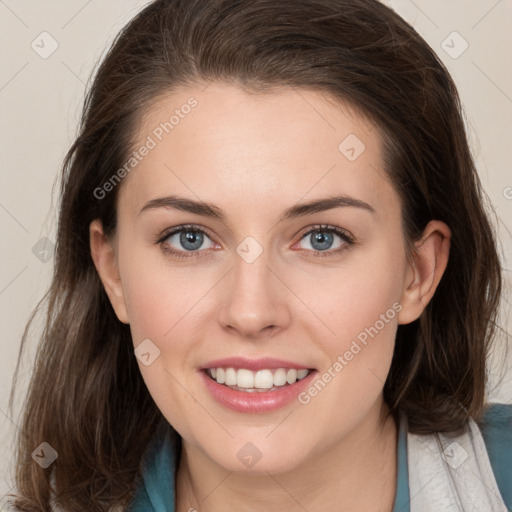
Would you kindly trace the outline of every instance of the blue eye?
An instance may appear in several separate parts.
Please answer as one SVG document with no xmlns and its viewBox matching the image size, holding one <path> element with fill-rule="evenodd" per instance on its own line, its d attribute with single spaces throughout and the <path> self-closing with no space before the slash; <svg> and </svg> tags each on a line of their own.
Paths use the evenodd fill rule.
<svg viewBox="0 0 512 512">
<path fill-rule="evenodd" d="M 322 257 L 327 256 L 331 256 L 340 253 L 348 247 L 354 244 L 353 238 L 346 232 L 340 228 L 332 226 L 316 226 L 314 229 L 310 230 L 303 235 L 301 239 L 302 240 L 306 239 L 312 248 L 313 255 Z M 332 250 L 330 250 L 334 241 L 336 235 L 342 241 Z"/>
<path fill-rule="evenodd" d="M 161 243 L 164 250 L 172 253 L 179 257 L 190 257 L 185 253 L 190 252 L 197 252 L 202 246 L 206 236 L 209 240 L 209 238 L 205 231 L 195 226 L 180 226 L 171 232 L 164 235 L 164 237 L 157 243 Z M 179 244 L 185 251 L 167 247 L 172 243 Z M 173 242 L 173 238 L 177 238 L 178 239 Z M 190 254 L 190 256 L 194 256 L 194 254 Z"/>
<path fill-rule="evenodd" d="M 213 242 L 204 230 L 197 226 L 193 225 L 187 226 L 178 226 L 170 232 L 163 235 L 156 243 L 161 245 L 163 251 L 170 253 L 177 258 L 187 258 L 199 256 L 204 251 L 200 250 L 207 238 L 212 243 L 206 249 L 212 248 Z M 314 227 L 302 235 L 301 241 L 305 239 L 309 241 L 312 250 L 306 251 L 313 253 L 313 257 L 322 256 L 320 257 L 336 255 L 355 243 L 354 239 L 343 229 L 332 226 L 326 226 L 320 225 Z M 335 248 L 331 250 L 336 235 L 341 241 Z"/>
</svg>

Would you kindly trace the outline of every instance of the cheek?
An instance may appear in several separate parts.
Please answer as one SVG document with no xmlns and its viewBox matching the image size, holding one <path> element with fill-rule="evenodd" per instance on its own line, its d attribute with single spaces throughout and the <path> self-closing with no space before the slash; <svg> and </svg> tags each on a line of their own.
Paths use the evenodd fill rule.
<svg viewBox="0 0 512 512">
<path fill-rule="evenodd" d="M 123 286 L 130 323 L 130 329 L 135 349 L 143 342 L 150 347 L 151 361 L 147 366 L 140 357 L 138 363 L 141 374 L 148 390 L 154 401 L 170 423 L 182 433 L 187 434 L 189 427 L 183 416 L 183 407 L 193 411 L 196 407 L 191 396 L 186 391 L 186 381 L 182 384 L 184 372 L 187 368 L 190 349 L 197 337 L 193 333 L 193 327 L 188 321 L 192 316 L 191 306 L 205 293 L 191 285 L 190 274 L 187 280 L 187 272 L 171 271 L 168 266 L 162 265 L 162 259 L 157 266 L 147 252 L 133 250 L 123 266 Z"/>
<path fill-rule="evenodd" d="M 310 331 L 309 337 L 315 340 L 326 356 L 325 363 L 320 372 L 319 379 L 324 382 L 311 387 L 303 396 L 301 403 L 308 404 L 314 414 L 327 423 L 343 423 L 345 414 L 355 418 L 364 413 L 380 394 L 386 380 L 392 360 L 399 312 L 402 308 L 400 301 L 403 283 L 403 272 L 406 260 L 399 236 L 395 238 L 388 234 L 346 259 L 329 277 L 322 289 L 325 293 L 303 289 L 304 302 L 316 303 L 314 308 L 332 331 L 323 336 L 314 335 L 310 322 L 303 322 L 303 328 Z"/>
<path fill-rule="evenodd" d="M 134 344 L 136 345 L 146 338 L 164 341 L 171 338 L 176 330 L 180 328 L 192 304 L 197 302 L 206 290 L 200 289 L 200 282 L 193 267 L 181 268 L 176 263 L 174 268 L 166 262 L 165 257 L 158 248 L 150 247 L 135 241 L 126 243 L 131 249 L 120 247 L 120 267 L 124 293 Z M 190 273 L 194 273 L 193 280 Z"/>
<path fill-rule="evenodd" d="M 396 324 L 396 318 L 399 306 L 399 300 L 401 296 L 400 277 L 396 275 L 393 268 L 385 265 L 382 259 L 379 264 L 368 266 L 364 265 L 361 271 L 354 270 L 338 282 L 340 292 L 332 303 L 337 305 L 337 310 L 331 312 L 330 316 L 335 322 L 334 330 L 341 336 L 342 340 L 351 339 L 358 337 L 364 342 L 364 335 L 370 328 L 375 327 L 385 335 L 389 334 L 388 324 Z"/>
<path fill-rule="evenodd" d="M 320 370 L 318 378 L 298 399 L 319 425 L 337 425 L 339 429 L 325 435 L 324 443 L 328 444 L 341 430 L 348 431 L 361 420 L 379 399 L 392 362 L 397 325 L 398 314 L 402 307 L 399 301 L 401 294 L 400 260 L 395 258 L 391 251 L 379 250 L 372 254 L 368 254 L 339 272 L 330 282 L 330 292 L 326 294 L 316 294 L 318 311 L 324 306 L 322 317 L 332 331 L 330 335 L 315 337 L 309 323 L 303 323 L 303 329 L 310 329 L 310 338 L 316 340 L 317 345 L 325 354 L 325 363 Z M 374 259 L 378 252 L 379 260 Z"/>
<path fill-rule="evenodd" d="M 390 234 L 368 243 L 364 248 L 357 249 L 340 262 L 338 267 L 323 276 L 318 272 L 316 285 L 312 286 L 310 281 L 300 293 L 305 303 L 315 305 L 311 308 L 318 312 L 329 328 L 331 336 L 324 336 L 325 341 L 330 340 L 326 346 L 330 354 L 346 347 L 354 339 L 358 337 L 364 344 L 365 336 L 370 337 L 369 330 L 373 334 L 372 338 L 378 334 L 387 339 L 393 341 L 403 288 L 403 279 L 406 259 L 399 236 L 394 237 Z"/>
<path fill-rule="evenodd" d="M 146 338 L 157 340 L 161 338 L 172 328 L 175 317 L 179 310 L 179 301 L 171 283 L 165 283 L 163 279 L 158 279 L 157 273 L 148 268 L 142 267 L 134 270 L 124 282 L 123 286 L 134 344 L 136 345 Z"/>
</svg>

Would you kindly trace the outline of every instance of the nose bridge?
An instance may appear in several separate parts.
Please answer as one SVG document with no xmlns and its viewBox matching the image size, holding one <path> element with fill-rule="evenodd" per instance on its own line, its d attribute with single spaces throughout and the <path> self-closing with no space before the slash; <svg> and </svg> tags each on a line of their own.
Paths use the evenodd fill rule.
<svg viewBox="0 0 512 512">
<path fill-rule="evenodd" d="M 267 295 L 272 287 L 270 280 L 272 273 L 270 269 L 272 257 L 268 244 L 265 247 L 253 237 L 247 237 L 236 247 L 236 256 L 234 262 L 233 282 L 234 292 L 245 294 L 244 292 Z"/>
</svg>

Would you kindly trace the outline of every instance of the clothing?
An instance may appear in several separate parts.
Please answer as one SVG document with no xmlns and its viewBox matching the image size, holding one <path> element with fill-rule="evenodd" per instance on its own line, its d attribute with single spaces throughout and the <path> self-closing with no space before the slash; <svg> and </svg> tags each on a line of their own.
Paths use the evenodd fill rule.
<svg viewBox="0 0 512 512">
<path fill-rule="evenodd" d="M 408 466 L 415 469 L 409 474 L 410 512 L 436 512 L 440 509 L 444 512 L 509 512 L 510 508 L 506 506 L 497 483 L 482 434 L 477 424 L 470 418 L 465 427 L 458 432 L 443 433 L 439 432 L 431 435 L 423 436 L 409 432 L 407 436 Z M 402 419 L 407 425 L 407 418 Z M 509 421 L 509 431 L 512 426 Z"/>
<path fill-rule="evenodd" d="M 143 474 L 134 498 L 127 512 L 175 512 L 175 479 L 180 442 L 167 422 L 155 435 L 146 452 L 143 463 Z M 512 404 L 504 404 L 494 403 L 487 406 L 482 420 L 477 427 L 481 433 L 500 495 L 499 500 L 503 502 L 509 511 L 512 511 Z M 397 485 L 393 512 L 410 512 L 422 498 L 422 491 L 411 497 L 409 471 L 412 473 L 417 467 L 409 469 L 409 460 L 411 455 L 408 451 L 408 442 L 418 439 L 407 430 L 407 418 L 402 413 L 399 427 L 397 452 L 398 462 Z M 431 510 L 437 512 L 446 512 L 441 508 L 422 502 L 425 510 Z M 436 435 L 426 436 L 430 440 L 437 439 Z M 494 510 L 479 510 L 479 512 L 494 512 Z"/>
</svg>

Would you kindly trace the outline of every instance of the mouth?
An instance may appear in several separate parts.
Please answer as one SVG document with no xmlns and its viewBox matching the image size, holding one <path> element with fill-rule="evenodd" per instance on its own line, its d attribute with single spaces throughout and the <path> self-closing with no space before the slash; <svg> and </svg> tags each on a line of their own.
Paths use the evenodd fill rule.
<svg viewBox="0 0 512 512">
<path fill-rule="evenodd" d="M 211 398 L 221 406 L 237 413 L 252 413 L 261 414 L 284 408 L 296 401 L 300 393 L 309 387 L 318 373 L 316 369 L 310 368 L 289 366 L 275 360 L 269 361 L 265 364 L 253 362 L 248 364 L 247 361 L 239 361 L 237 366 L 232 358 L 227 364 L 219 361 L 202 368 L 199 372 L 207 392 Z M 244 369 L 243 365 L 253 367 Z"/>
<path fill-rule="evenodd" d="M 218 384 L 233 390 L 248 393 L 257 393 L 277 391 L 285 387 L 291 386 L 305 378 L 314 370 L 301 368 L 271 368 L 254 371 L 245 368 L 221 367 L 216 367 L 203 370 L 208 377 Z"/>
</svg>

